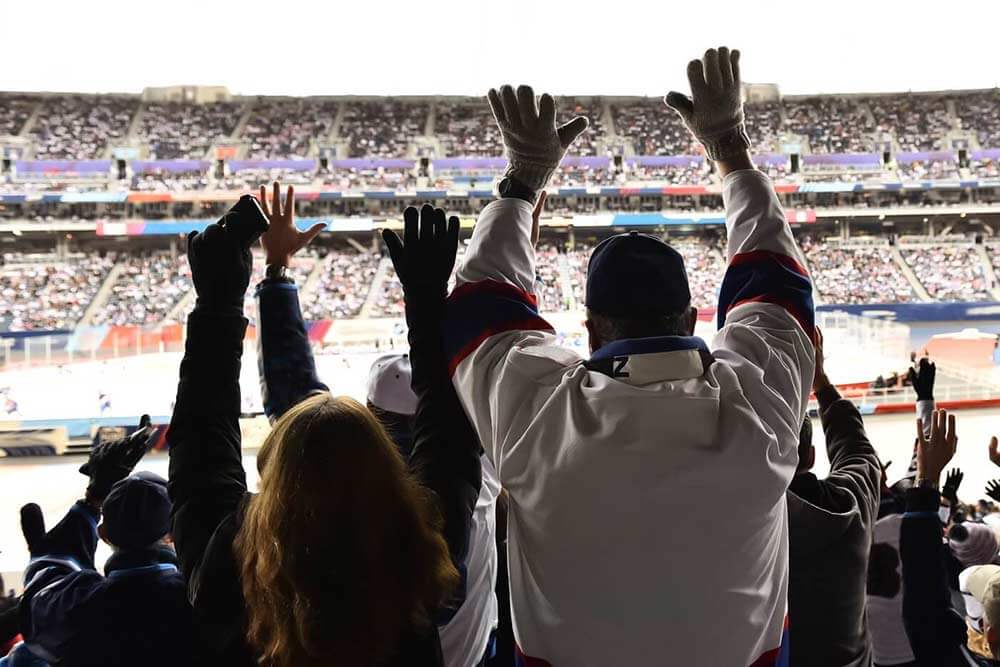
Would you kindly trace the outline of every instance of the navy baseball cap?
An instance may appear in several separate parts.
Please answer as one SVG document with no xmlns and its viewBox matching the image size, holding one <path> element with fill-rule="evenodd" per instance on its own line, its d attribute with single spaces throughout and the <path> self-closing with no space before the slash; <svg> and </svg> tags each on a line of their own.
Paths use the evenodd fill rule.
<svg viewBox="0 0 1000 667">
<path fill-rule="evenodd" d="M 682 256 L 674 249 L 656 237 L 633 231 L 608 238 L 599 244 L 590 255 L 585 302 L 587 307 L 602 315 L 610 317 L 636 318 L 653 317 L 678 313 L 689 307 L 691 299 L 687 276 Z"/>
<path fill-rule="evenodd" d="M 114 485 L 103 504 L 103 523 L 108 541 L 120 549 L 140 549 L 151 545 L 166 535 L 170 529 L 171 504 L 167 493 L 167 480 L 151 472 L 139 472 L 129 476 Z"/>
</svg>

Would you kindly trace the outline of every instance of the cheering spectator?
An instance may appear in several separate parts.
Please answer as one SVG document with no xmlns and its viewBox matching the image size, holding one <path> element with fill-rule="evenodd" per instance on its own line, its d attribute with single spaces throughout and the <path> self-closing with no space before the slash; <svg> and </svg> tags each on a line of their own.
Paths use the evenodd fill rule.
<svg viewBox="0 0 1000 667">
<path fill-rule="evenodd" d="M 791 664 L 798 666 L 829 665 L 868 667 L 872 659 L 865 598 L 869 554 L 873 527 L 878 507 L 881 470 L 878 458 L 865 432 L 861 415 L 853 403 L 842 398 L 825 374 L 822 335 L 817 328 L 816 369 L 813 382 L 830 461 L 830 475 L 822 481 L 809 472 L 815 460 L 811 423 L 807 418 L 800 433 L 798 469 L 788 491 L 789 531 L 789 601 Z"/>
<path fill-rule="evenodd" d="M 945 667 L 988 664 L 976 659 L 966 645 L 967 637 L 966 624 L 951 605 L 951 596 L 947 583 L 947 550 L 941 540 L 941 524 L 938 511 L 940 504 L 939 486 L 941 473 L 954 455 L 957 443 L 955 416 L 940 410 L 931 414 L 929 434 L 925 433 L 923 420 L 917 419 L 917 476 L 913 487 L 907 492 L 906 513 L 903 518 L 900 545 L 903 579 L 903 613 L 907 634 L 918 666 Z"/>
<path fill-rule="evenodd" d="M 632 233 L 613 237 L 593 251 L 585 292 L 592 357 L 586 361 L 556 345 L 552 327 L 540 318 L 531 294 L 534 277 L 531 204 L 586 121 L 580 117 L 557 129 L 554 99 L 525 87 L 489 91 L 489 99 L 510 159 L 498 201 L 487 206 L 479 217 L 449 305 L 446 344 L 458 394 L 510 498 L 508 555 L 514 624 L 524 661 L 554 664 L 644 664 L 668 647 L 677 664 L 776 664 L 785 648 L 787 487 L 795 471 L 796 445 L 815 368 L 810 280 L 797 261 L 792 235 L 768 179 L 752 168 L 740 99 L 738 54 L 723 48 L 688 66 L 694 100 L 673 92 L 667 98 L 724 174 L 731 260 L 720 298 L 720 330 L 715 353 L 692 335 L 696 316 L 679 254 L 656 238 Z M 713 531 L 703 531 L 704 496 L 696 490 L 713 487 Z M 648 530 L 669 513 L 670 531 Z M 670 447 L 654 435 L 670 424 Z M 718 642 L 718 627 L 726 627 L 726 641 Z"/>
<path fill-rule="evenodd" d="M 152 443 L 153 428 L 141 427 L 126 439 L 97 446 L 81 470 L 91 478 L 84 499 L 76 502 L 54 528 L 46 533 L 41 508 L 31 503 L 21 509 L 22 527 L 32 559 L 25 573 L 25 590 L 20 603 L 20 629 L 30 653 L 53 664 L 90 665 L 162 665 L 193 664 L 193 630 L 185 583 L 179 572 L 170 539 L 170 509 L 165 480 L 151 473 L 130 473 Z M 94 558 L 98 535 L 115 550 L 105 567 L 106 577 L 96 572 Z"/>
<path fill-rule="evenodd" d="M 244 199 L 219 223 L 189 237 L 189 254 L 197 300 L 187 324 L 188 335 L 170 432 L 170 489 L 174 502 L 173 526 L 180 562 L 188 583 L 200 638 L 209 658 L 216 664 L 322 665 L 326 664 L 441 665 L 440 644 L 431 616 L 448 601 L 460 578 L 449 557 L 449 545 L 439 532 L 430 499 L 411 474 L 384 429 L 367 409 L 349 398 L 335 398 L 322 391 L 311 362 L 289 365 L 278 355 L 275 368 L 289 376 L 283 384 L 290 391 L 269 393 L 264 400 L 266 411 L 277 419 L 258 456 L 260 494 L 248 494 L 240 453 L 239 368 L 246 325 L 241 309 L 252 272 L 250 246 L 269 225 L 282 234 L 269 236 L 264 243 L 271 267 L 266 280 L 284 282 L 278 257 L 289 258 L 323 229 L 321 224 L 301 234 L 292 227 L 293 195 L 290 188 L 283 208 L 277 183 L 270 208 L 262 201 L 264 216 Z M 278 323 L 276 345 L 297 346 L 306 335 L 300 318 Z M 478 490 L 478 455 L 468 456 L 477 482 L 464 487 L 470 515 Z M 428 457 L 452 465 L 458 460 L 427 452 Z M 451 475 L 455 486 L 468 478 Z M 445 526 L 464 535 L 460 526 Z"/>
</svg>

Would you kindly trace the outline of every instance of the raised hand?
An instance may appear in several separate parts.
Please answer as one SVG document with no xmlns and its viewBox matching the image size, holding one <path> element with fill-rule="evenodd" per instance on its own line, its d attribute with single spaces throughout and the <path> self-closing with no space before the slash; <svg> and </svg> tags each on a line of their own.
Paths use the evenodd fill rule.
<svg viewBox="0 0 1000 667">
<path fill-rule="evenodd" d="M 936 365 L 926 357 L 920 359 L 917 370 L 911 367 L 908 371 L 908 378 L 916 393 L 918 401 L 927 400 L 934 400 L 933 396 L 933 392 L 936 375 Z"/>
<path fill-rule="evenodd" d="M 408 207 L 404 212 L 404 234 L 402 242 L 394 231 L 383 230 L 383 238 L 389 251 L 391 259 L 407 298 L 427 295 L 437 297 L 447 295 L 447 285 L 455 263 L 459 233 L 459 219 L 454 216 L 447 218 L 444 210 L 425 205 L 419 211 L 414 207 Z"/>
<path fill-rule="evenodd" d="M 831 384 L 825 372 L 824 341 L 823 335 L 821 329 L 817 326 L 815 329 L 814 343 L 815 351 L 815 367 L 813 383 L 813 390 L 817 391 Z"/>
<path fill-rule="evenodd" d="M 951 501 L 952 507 L 956 507 L 958 503 L 957 491 L 961 484 L 964 478 L 964 474 L 959 468 L 954 468 L 947 473 L 945 483 L 941 491 L 941 495 Z"/>
<path fill-rule="evenodd" d="M 668 92 L 664 102 L 679 115 L 688 129 L 705 148 L 709 158 L 717 162 L 744 155 L 751 145 L 746 129 L 741 94 L 740 63 L 740 52 L 736 50 L 731 51 L 726 47 L 707 50 L 701 60 L 693 60 L 688 65 L 687 72 L 692 94 L 691 98 L 677 91 Z"/>
<path fill-rule="evenodd" d="M 985 491 L 987 495 L 994 500 L 1000 502 L 1000 479 L 995 479 L 987 482 Z"/>
<path fill-rule="evenodd" d="M 540 190 L 545 187 L 569 146 L 588 127 L 589 121 L 584 117 L 578 116 L 557 128 L 555 102 L 551 94 L 542 94 L 537 103 L 532 87 L 521 85 L 515 90 L 509 85 L 504 85 L 498 90 L 490 89 L 487 96 L 489 104 L 502 136 L 509 162 L 506 175 L 535 190 Z"/>
<path fill-rule="evenodd" d="M 288 186 L 284 205 L 282 206 L 279 183 L 274 181 L 271 202 L 268 206 L 265 186 L 261 186 L 259 201 L 269 223 L 268 229 L 261 235 L 261 242 L 265 252 L 267 265 L 288 266 L 293 255 L 312 241 L 327 226 L 322 223 L 315 224 L 308 231 L 302 232 L 294 224 L 294 190 L 292 186 Z"/>
<path fill-rule="evenodd" d="M 192 272 L 192 278 L 198 298 L 198 305 L 213 309 L 234 309 L 242 311 L 245 294 L 249 285 L 252 263 L 251 246 L 268 227 L 268 221 L 259 203 L 251 195 L 245 195 L 216 223 L 210 224 L 203 232 L 191 232 L 188 236 L 188 259 Z"/>
<path fill-rule="evenodd" d="M 995 465 L 1000 466 L 1000 451 L 998 451 L 998 439 L 996 436 L 992 436 L 989 443 L 989 457 L 991 461 Z"/>
<path fill-rule="evenodd" d="M 87 501 L 98 506 L 106 497 L 115 484 L 129 475 L 134 468 L 155 442 L 156 428 L 150 425 L 138 429 L 129 436 L 119 440 L 102 443 L 92 449 L 88 461 L 81 466 L 79 471 L 90 478 L 87 490 Z"/>
<path fill-rule="evenodd" d="M 917 480 L 925 479 L 939 482 L 941 473 L 944 468 L 954 455 L 957 447 L 956 416 L 948 414 L 946 410 L 936 410 L 932 413 L 930 434 L 929 438 L 924 435 L 922 419 L 917 419 L 918 442 L 917 447 Z"/>
</svg>

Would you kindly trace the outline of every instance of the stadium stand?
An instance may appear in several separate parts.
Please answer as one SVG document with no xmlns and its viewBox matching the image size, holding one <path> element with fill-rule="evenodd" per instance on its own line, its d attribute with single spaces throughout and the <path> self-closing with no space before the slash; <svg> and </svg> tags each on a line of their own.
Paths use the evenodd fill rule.
<svg viewBox="0 0 1000 667">
<path fill-rule="evenodd" d="M 179 301 L 191 288 L 190 271 L 185 257 L 172 258 L 165 253 L 145 256 L 128 256 L 119 263 L 123 270 L 111 288 L 110 297 L 95 314 L 93 324 L 129 325 L 133 324 L 144 325 L 161 323 L 167 321 L 167 315 Z"/>
<path fill-rule="evenodd" d="M 841 247 L 806 236 L 800 242 L 817 288 L 826 303 L 848 304 L 863 303 L 897 303 L 915 300 L 916 294 L 906 278 L 895 263 L 889 248 L 881 244 L 873 244 L 869 246 Z"/>
<path fill-rule="evenodd" d="M 968 245 L 951 244 L 947 245 L 931 245 L 912 248 L 902 247 L 901 252 L 904 259 L 913 269 L 918 278 L 932 298 L 942 301 L 984 301 L 990 299 L 986 278 L 982 264 L 973 247 Z"/>
<path fill-rule="evenodd" d="M 445 157 L 495 157 L 503 154 L 503 148 L 498 130 L 493 121 L 491 112 L 480 100 L 459 102 L 455 101 L 439 102 L 436 106 L 435 133 L 442 143 Z"/>
<path fill-rule="evenodd" d="M 0 135 L 16 135 L 20 133 L 38 102 L 36 98 L 14 95 L 0 96 Z"/>
<path fill-rule="evenodd" d="M 30 132 L 34 146 L 34 157 L 41 159 L 74 160 L 99 159 L 105 157 L 105 152 L 111 142 L 125 137 L 131 121 L 138 107 L 138 99 L 130 97 L 81 97 L 49 97 L 42 102 L 43 108 Z"/>
<path fill-rule="evenodd" d="M 213 142 L 230 136 L 236 128 L 243 105 L 226 101 L 199 105 L 176 103 L 151 103 L 144 106 L 137 137 L 149 146 L 150 159 L 158 160 L 201 159 L 205 157 Z"/>
<path fill-rule="evenodd" d="M 313 292 L 303 305 L 303 314 L 309 320 L 350 318 L 358 316 L 366 301 L 381 259 L 372 253 L 361 253 L 352 249 L 342 250 L 330 250 L 324 261 L 326 262 L 319 276 L 319 282 Z"/>
<path fill-rule="evenodd" d="M 348 141 L 350 157 L 405 157 L 410 139 L 424 133 L 428 110 L 427 103 L 408 103 L 387 99 L 380 101 L 357 102 L 347 105 L 338 133 L 340 137 Z"/>
<path fill-rule="evenodd" d="M 262 99 L 254 105 L 248 122 L 241 136 L 250 142 L 247 158 L 252 159 L 304 159 L 311 155 L 311 143 L 325 138 L 329 135 L 340 103 L 314 100 L 270 100 Z"/>
<path fill-rule="evenodd" d="M 701 153 L 674 111 L 666 107 L 660 99 L 649 99 L 627 104 L 613 105 L 615 131 L 631 141 L 638 155 L 693 155 Z"/>
<path fill-rule="evenodd" d="M 114 263 L 113 258 L 91 255 L 62 260 L 52 257 L 28 257 L 5 253 L 0 271 L 0 320 L 4 321 L 9 331 L 67 330 L 75 326 L 98 291 Z"/>
</svg>

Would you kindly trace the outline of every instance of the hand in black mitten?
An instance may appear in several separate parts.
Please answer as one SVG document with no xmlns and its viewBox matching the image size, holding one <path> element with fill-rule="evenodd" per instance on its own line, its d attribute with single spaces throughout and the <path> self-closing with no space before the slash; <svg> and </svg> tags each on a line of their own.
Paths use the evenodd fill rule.
<svg viewBox="0 0 1000 667">
<path fill-rule="evenodd" d="M 916 370 L 911 367 L 908 372 L 908 378 L 916 393 L 918 401 L 929 400 L 933 400 L 933 392 L 936 375 L 936 365 L 925 357 L 920 360 L 918 368 Z"/>
<path fill-rule="evenodd" d="M 1000 480 L 995 479 L 987 482 L 985 491 L 987 496 L 988 496 L 994 500 L 1000 502 Z"/>
<path fill-rule="evenodd" d="M 964 478 L 964 473 L 959 469 L 956 468 L 949 471 L 945 479 L 945 483 L 941 491 L 941 495 L 946 498 L 951 502 L 953 508 L 957 506 L 958 502 L 957 491 L 961 484 Z"/>
<path fill-rule="evenodd" d="M 31 557 L 47 554 L 49 545 L 46 539 L 46 533 L 44 516 L 40 507 L 34 503 L 30 503 L 23 506 L 20 510 L 21 529 Z"/>
<path fill-rule="evenodd" d="M 87 462 L 80 467 L 80 472 L 91 478 L 87 490 L 87 500 L 98 504 L 102 502 L 116 483 L 129 475 L 137 464 L 154 444 L 156 429 L 148 424 L 124 439 L 102 443 L 94 447 Z"/>
<path fill-rule="evenodd" d="M 251 246 L 267 228 L 267 219 L 256 199 L 246 194 L 216 223 L 210 224 L 203 232 L 191 232 L 188 237 L 188 258 L 198 299 L 198 304 L 213 309 L 234 307 L 241 311 L 250 279 L 252 264 Z"/>
<path fill-rule="evenodd" d="M 444 210 L 424 205 L 419 213 L 415 207 L 408 207 L 404 212 L 404 237 L 402 242 L 396 233 L 390 230 L 383 230 L 383 238 L 388 248 L 391 259 L 407 297 L 432 296 L 444 297 L 447 293 L 447 285 L 455 263 L 459 233 L 459 219 L 453 216 L 447 219 Z"/>
</svg>

